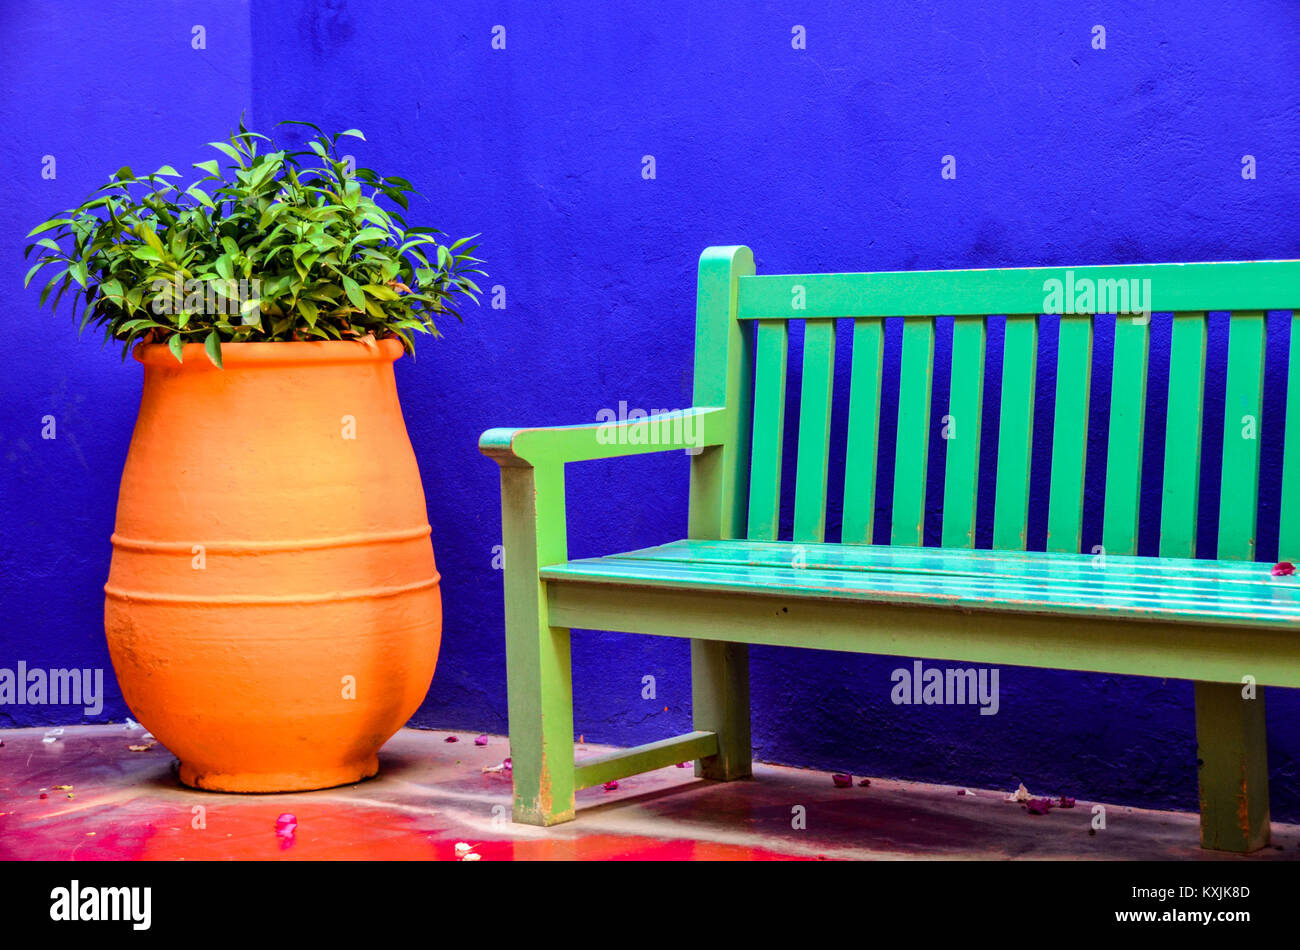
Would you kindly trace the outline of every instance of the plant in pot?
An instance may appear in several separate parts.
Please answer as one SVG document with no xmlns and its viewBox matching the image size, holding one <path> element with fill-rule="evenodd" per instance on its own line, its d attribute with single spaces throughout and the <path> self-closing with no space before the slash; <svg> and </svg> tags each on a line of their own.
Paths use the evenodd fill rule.
<svg viewBox="0 0 1300 950">
<path fill-rule="evenodd" d="M 108 647 L 124 697 L 136 717 L 179 759 L 182 782 L 211 790 L 262 792 L 322 788 L 360 780 L 378 771 L 377 750 L 417 709 L 432 680 L 441 634 L 441 601 L 421 481 L 398 401 L 392 363 L 412 349 L 413 332 L 438 333 L 434 321 L 477 292 L 473 238 L 441 244 L 441 231 L 406 225 L 411 183 L 352 166 L 337 151 L 341 137 L 363 138 L 356 129 L 329 136 L 313 125 L 304 149 L 285 149 L 241 124 L 228 141 L 209 143 L 225 157 L 194 165 L 204 175 L 183 189 L 170 165 L 140 177 L 124 166 L 83 203 L 35 227 L 27 253 L 39 252 L 26 282 L 53 268 L 39 299 L 57 309 L 65 299 L 84 327 L 98 325 L 144 366 L 142 400 L 121 482 L 104 612 Z"/>
</svg>

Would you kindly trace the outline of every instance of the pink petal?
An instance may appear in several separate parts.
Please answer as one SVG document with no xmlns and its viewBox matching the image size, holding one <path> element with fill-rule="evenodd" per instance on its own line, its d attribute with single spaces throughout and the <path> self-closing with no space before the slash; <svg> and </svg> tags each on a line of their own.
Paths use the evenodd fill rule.
<svg viewBox="0 0 1300 950">
<path fill-rule="evenodd" d="M 1289 561 L 1280 561 L 1273 567 L 1271 572 L 1273 576 L 1289 576 L 1294 574 L 1296 570 L 1295 565 Z"/>
<path fill-rule="evenodd" d="M 1037 799 L 1030 799 L 1026 802 L 1026 806 L 1029 813 L 1035 815 L 1046 815 L 1054 803 L 1050 799 L 1042 798 Z"/>
<path fill-rule="evenodd" d="M 615 790 L 619 788 L 619 782 L 615 780 L 605 783 L 603 787 L 605 791 L 611 791 Z"/>
<path fill-rule="evenodd" d="M 448 743 L 455 743 L 459 741 L 458 737 L 452 735 L 446 737 L 444 741 Z"/>
<path fill-rule="evenodd" d="M 835 787 L 843 788 L 852 786 L 853 781 L 851 775 L 840 773 L 834 773 L 831 777 Z"/>
<path fill-rule="evenodd" d="M 868 778 L 863 778 L 857 783 L 861 787 L 869 787 L 871 784 L 871 780 Z"/>
<path fill-rule="evenodd" d="M 489 738 L 487 735 L 479 735 L 474 741 L 475 746 L 485 746 L 488 744 Z"/>
<path fill-rule="evenodd" d="M 284 837 L 291 836 L 296 832 L 297 822 L 295 815 L 288 813 L 283 813 L 277 818 L 275 828 L 276 834 Z"/>
<path fill-rule="evenodd" d="M 687 762 L 681 762 L 676 764 L 675 768 L 686 768 L 690 767 L 691 763 Z"/>
<path fill-rule="evenodd" d="M 1058 807 L 1065 809 L 1074 808 L 1076 803 L 1074 798 L 1071 798 L 1064 795 L 1061 795 L 1059 800 Z"/>
</svg>

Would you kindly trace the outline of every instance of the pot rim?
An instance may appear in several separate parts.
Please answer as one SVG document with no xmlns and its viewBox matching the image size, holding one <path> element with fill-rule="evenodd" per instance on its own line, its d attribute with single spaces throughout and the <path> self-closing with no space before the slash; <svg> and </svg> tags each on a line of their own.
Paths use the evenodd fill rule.
<svg viewBox="0 0 1300 950">
<path fill-rule="evenodd" d="M 404 348 L 398 339 L 390 337 L 376 340 L 374 347 L 355 340 L 221 342 L 222 363 L 227 368 L 234 365 L 320 364 L 339 363 L 394 362 L 404 354 Z M 182 346 L 182 361 L 178 362 L 167 344 L 139 344 L 133 351 L 134 359 L 149 367 L 198 368 L 220 371 L 207 357 L 204 343 L 189 343 Z"/>
</svg>

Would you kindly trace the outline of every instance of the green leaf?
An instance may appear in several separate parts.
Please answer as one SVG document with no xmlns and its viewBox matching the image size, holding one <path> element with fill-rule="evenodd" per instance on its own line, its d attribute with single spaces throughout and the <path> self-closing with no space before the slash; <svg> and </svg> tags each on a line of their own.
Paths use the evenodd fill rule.
<svg viewBox="0 0 1300 950">
<path fill-rule="evenodd" d="M 351 304 L 358 309 L 364 309 L 365 303 L 365 296 L 360 286 L 350 277 L 344 275 L 342 278 L 342 283 L 348 299 Z"/>
<path fill-rule="evenodd" d="M 26 236 L 31 237 L 44 232 L 61 226 L 68 225 L 73 223 L 72 219 L 60 218 L 55 218 L 47 221 L 39 225 L 30 231 Z"/>
<path fill-rule="evenodd" d="M 205 352 L 210 361 L 218 368 L 223 368 L 221 346 L 217 331 L 213 330 L 208 335 L 205 340 Z"/>
</svg>

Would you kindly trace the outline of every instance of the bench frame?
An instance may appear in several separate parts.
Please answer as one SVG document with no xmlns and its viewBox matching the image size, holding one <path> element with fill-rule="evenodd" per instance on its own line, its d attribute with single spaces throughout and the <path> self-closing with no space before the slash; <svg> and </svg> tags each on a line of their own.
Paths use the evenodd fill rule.
<svg viewBox="0 0 1300 950">
<path fill-rule="evenodd" d="M 1263 685 L 1300 686 L 1300 651 L 1291 632 L 1265 628 L 1220 629 L 1155 622 L 1039 617 L 891 605 L 639 588 L 629 597 L 626 588 L 544 580 L 543 569 L 567 561 L 564 467 L 571 462 L 674 450 L 690 451 L 689 539 L 774 539 L 778 500 L 750 490 L 751 450 L 774 466 L 779 485 L 780 447 L 765 444 L 754 434 L 755 351 L 765 347 L 763 325 L 792 317 L 821 322 L 805 333 L 805 357 L 833 370 L 834 336 L 819 335 L 830 318 L 938 313 L 950 314 L 1033 313 L 1041 308 L 1041 276 L 1065 275 L 1065 268 L 846 275 L 775 275 L 756 279 L 748 247 L 707 248 L 699 263 L 693 409 L 641 419 L 563 427 L 487 430 L 479 448 L 500 464 L 514 821 L 547 826 L 575 818 L 575 790 L 693 759 L 697 777 L 727 781 L 751 776 L 748 643 L 1040 667 L 1193 679 L 1195 695 L 1203 847 L 1245 852 L 1268 844 L 1269 821 Z M 569 630 L 573 627 L 691 638 L 693 732 L 575 763 Z M 1258 311 L 1258 354 L 1232 336 L 1228 387 L 1232 394 L 1234 359 L 1262 374 L 1263 310 L 1294 308 L 1300 281 L 1300 261 L 1075 268 L 1074 274 L 1099 278 L 1153 277 L 1154 312 L 1198 310 L 1203 372 L 1205 310 Z M 821 486 L 801 475 L 796 493 L 795 540 L 822 541 L 831 383 L 829 372 L 804 374 L 802 401 L 815 408 L 801 418 L 798 469 L 814 471 L 821 442 Z M 1136 553 L 1137 485 L 1113 502 L 1108 461 L 1106 543 L 1111 553 Z M 852 387 L 855 407 L 860 386 L 879 386 L 882 334 L 879 321 L 860 321 L 865 330 L 861 352 L 855 324 Z M 1286 440 L 1282 541 L 1300 543 L 1300 440 Z M 894 500 L 893 544 L 920 544 L 924 491 Z M 960 491 L 973 492 L 973 475 L 944 500 L 944 544 L 949 545 L 949 507 L 954 506 L 958 547 L 973 544 L 974 498 L 963 512 Z M 1162 556 L 1193 556 L 1196 484 L 1187 495 L 1165 500 L 1165 518 L 1176 503 L 1193 507 L 1186 551 L 1179 549 L 1177 523 L 1162 527 Z M 904 326 L 904 367 L 933 355 L 933 325 L 907 322 Z M 1064 525 L 1049 549 L 1079 551 L 1078 524 L 1058 511 L 1054 453 L 1051 528 Z M 871 507 L 845 496 L 845 530 L 871 540 Z M 1001 443 L 994 547 L 1016 547 L 1015 520 L 1003 518 Z M 1254 508 L 1243 546 L 1221 532 L 1218 557 L 1253 558 Z M 909 422 L 900 407 L 899 439 L 908 424 L 929 429 L 928 367 L 923 368 L 923 412 Z M 1258 446 L 1254 446 L 1254 473 L 1225 447 L 1225 516 L 1231 464 L 1258 481 Z M 1132 372 L 1122 335 L 1117 325 L 1115 373 Z M 874 500 L 875 423 L 871 424 L 868 496 Z M 1291 373 L 1287 408 L 1300 403 L 1300 372 Z M 1242 674 L 1255 676 L 1258 698 L 1243 700 Z M 760 411 L 781 423 L 784 394 Z M 1174 346 L 1187 346 L 1193 327 L 1176 328 Z M 1292 366 L 1299 366 L 1300 333 L 1292 331 Z M 1024 345 L 1008 318 L 1007 346 Z M 1141 350 L 1142 394 L 1145 398 L 1146 334 Z M 1112 452 L 1123 451 L 1112 414 Z M 804 439 L 809 420 L 827 431 Z M 1170 369 L 1171 390 L 1187 382 Z M 792 298 L 802 300 L 801 312 L 789 313 Z M 954 398 L 961 382 L 953 365 Z"/>
</svg>

